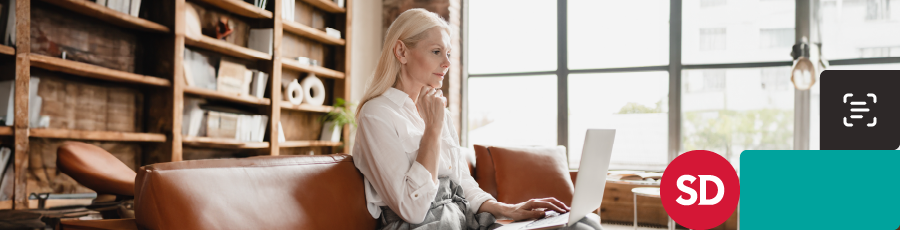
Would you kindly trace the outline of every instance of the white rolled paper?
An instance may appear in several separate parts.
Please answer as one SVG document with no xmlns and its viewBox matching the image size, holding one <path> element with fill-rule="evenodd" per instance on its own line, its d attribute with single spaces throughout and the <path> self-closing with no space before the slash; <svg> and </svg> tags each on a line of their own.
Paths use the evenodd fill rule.
<svg viewBox="0 0 900 230">
<path fill-rule="evenodd" d="M 291 104 L 298 105 L 303 101 L 304 97 L 304 89 L 298 82 L 296 78 L 295 80 L 291 81 L 288 85 L 284 92 L 284 95 Z"/>
<path fill-rule="evenodd" d="M 303 102 L 312 105 L 323 105 L 325 98 L 325 88 L 323 82 L 313 74 L 309 74 L 301 83 L 303 90 L 304 94 L 303 98 Z"/>
</svg>

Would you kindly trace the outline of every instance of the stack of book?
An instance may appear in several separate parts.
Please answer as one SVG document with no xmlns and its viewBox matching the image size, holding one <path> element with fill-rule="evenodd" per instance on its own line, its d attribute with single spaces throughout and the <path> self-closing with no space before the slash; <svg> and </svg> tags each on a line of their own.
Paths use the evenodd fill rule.
<svg viewBox="0 0 900 230">
<path fill-rule="evenodd" d="M 184 135 L 200 137 L 209 137 L 227 139 L 250 142 L 263 142 L 268 120 L 268 116 L 264 115 L 257 115 L 231 108 L 211 105 L 207 104 L 204 99 L 196 98 L 185 98 L 182 130 Z"/>
<path fill-rule="evenodd" d="M 97 4 L 105 6 L 112 9 L 132 16 L 137 17 L 140 9 L 141 4 L 141 0 L 96 0 Z"/>
<path fill-rule="evenodd" d="M 264 98 L 269 76 L 267 73 L 253 69 L 249 69 L 243 64 L 236 60 L 228 58 L 220 58 L 218 62 L 219 63 L 218 70 L 211 64 L 216 62 L 216 58 L 205 53 L 193 51 L 189 49 L 185 49 L 184 60 L 183 64 L 184 72 L 185 84 L 190 87 L 195 87 L 202 88 L 241 95 L 247 95 L 259 98 Z"/>
</svg>

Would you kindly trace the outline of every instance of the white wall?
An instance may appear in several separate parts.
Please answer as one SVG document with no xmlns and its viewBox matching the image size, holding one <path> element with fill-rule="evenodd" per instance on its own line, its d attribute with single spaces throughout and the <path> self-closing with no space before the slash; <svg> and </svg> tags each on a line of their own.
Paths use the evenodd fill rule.
<svg viewBox="0 0 900 230">
<path fill-rule="evenodd" d="M 353 0 L 352 25 L 352 34 L 350 39 L 351 49 L 351 64 L 350 68 L 351 90 L 350 102 L 358 105 L 363 96 L 367 82 L 371 78 L 379 57 L 383 38 L 382 31 L 382 0 Z M 352 129 L 350 144 L 344 151 L 349 153 L 355 136 L 355 129 Z"/>
</svg>

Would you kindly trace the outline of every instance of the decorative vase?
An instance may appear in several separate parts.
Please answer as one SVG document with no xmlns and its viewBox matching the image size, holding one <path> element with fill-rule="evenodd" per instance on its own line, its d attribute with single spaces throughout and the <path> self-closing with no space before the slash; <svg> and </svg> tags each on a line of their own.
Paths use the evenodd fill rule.
<svg viewBox="0 0 900 230">
<path fill-rule="evenodd" d="M 336 127 L 332 121 L 326 121 L 328 122 L 324 122 L 323 126 L 320 140 L 325 141 L 329 141 L 336 142 L 340 141 L 341 135 L 341 128 L 343 127 L 337 126 Z"/>
</svg>

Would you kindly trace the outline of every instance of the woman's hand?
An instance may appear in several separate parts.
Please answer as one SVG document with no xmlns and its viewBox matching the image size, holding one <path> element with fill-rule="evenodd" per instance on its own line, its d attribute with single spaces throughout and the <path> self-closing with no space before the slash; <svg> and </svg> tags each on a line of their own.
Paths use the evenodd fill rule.
<svg viewBox="0 0 900 230">
<path fill-rule="evenodd" d="M 524 202 L 516 204 L 511 204 L 501 215 L 515 221 L 540 218 L 544 216 L 546 210 L 551 210 L 561 214 L 566 213 L 570 211 L 570 207 L 566 206 L 563 202 L 551 197 L 550 198 L 534 199 Z"/>
<path fill-rule="evenodd" d="M 438 89 L 435 89 L 429 86 L 424 86 L 420 91 L 416 105 L 419 114 L 425 123 L 427 129 L 434 129 L 439 133 L 443 124 L 445 103 L 446 99 L 442 95 L 442 91 Z"/>
</svg>

